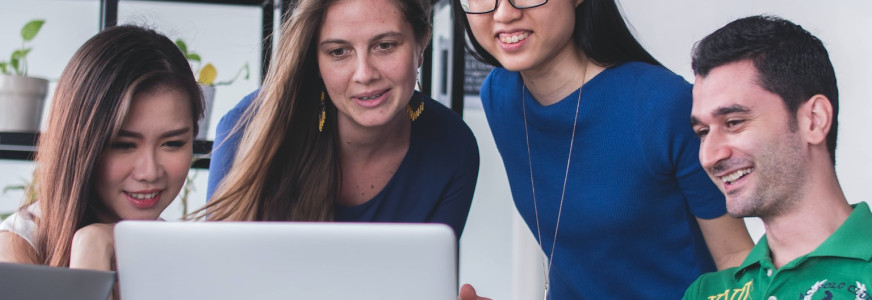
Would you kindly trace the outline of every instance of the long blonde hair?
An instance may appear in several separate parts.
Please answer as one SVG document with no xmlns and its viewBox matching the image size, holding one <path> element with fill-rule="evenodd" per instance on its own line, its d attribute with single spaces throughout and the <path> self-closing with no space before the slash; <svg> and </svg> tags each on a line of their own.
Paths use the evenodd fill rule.
<svg viewBox="0 0 872 300">
<path fill-rule="evenodd" d="M 232 167 L 207 205 L 192 214 L 189 218 L 198 219 L 244 221 L 329 221 L 333 219 L 333 204 L 338 197 L 341 184 L 341 174 L 336 109 L 332 102 L 325 100 L 327 121 L 322 132 L 318 130 L 321 96 L 325 86 L 319 75 L 316 52 L 318 32 L 327 9 L 338 0 L 300 0 L 292 10 L 292 14 L 283 25 L 275 59 L 271 65 L 261 90 L 231 134 L 241 131 L 242 137 Z M 420 45 L 426 45 L 431 31 L 429 0 L 392 0 L 411 24 Z"/>
</svg>

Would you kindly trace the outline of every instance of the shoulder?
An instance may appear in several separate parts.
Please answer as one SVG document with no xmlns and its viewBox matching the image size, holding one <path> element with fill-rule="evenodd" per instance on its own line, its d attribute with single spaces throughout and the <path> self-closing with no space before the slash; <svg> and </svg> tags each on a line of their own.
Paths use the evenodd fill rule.
<svg viewBox="0 0 872 300">
<path fill-rule="evenodd" d="M 3 230 L 0 234 L 0 262 L 39 264 L 38 256 L 37 252 L 30 243 L 17 234 Z"/>
<path fill-rule="evenodd" d="M 638 95 L 643 96 L 643 93 L 658 95 L 668 95 L 677 93 L 690 95 L 690 91 L 692 87 L 684 78 L 661 66 L 657 66 L 641 62 L 629 62 L 621 65 L 610 67 L 606 72 L 608 77 L 613 77 L 613 79 L 608 81 L 626 88 L 628 85 L 634 88 Z"/>
<path fill-rule="evenodd" d="M 34 205 L 29 207 L 26 211 L 15 213 L 0 223 L 0 260 L 5 261 L 30 263 L 36 263 L 37 251 L 37 225 L 32 215 L 39 215 L 38 207 Z M 33 262 L 29 259 L 35 260 Z"/>
<path fill-rule="evenodd" d="M 477 157 L 478 151 L 477 141 L 471 130 L 468 126 L 458 114 L 441 103 L 430 98 L 424 95 L 425 107 L 423 113 L 419 119 L 413 122 L 413 140 L 417 141 L 424 146 L 423 151 L 437 151 L 443 153 L 439 155 L 458 155 L 472 151 Z"/>
<path fill-rule="evenodd" d="M 425 109 L 420 119 L 420 123 L 416 122 L 412 124 L 424 132 L 418 134 L 435 137 L 445 141 L 449 141 L 453 139 L 459 139 L 464 142 L 475 142 L 474 136 L 471 130 L 459 115 L 455 112 L 441 103 L 427 96 L 423 96 L 425 104 Z"/>
<path fill-rule="evenodd" d="M 261 89 L 259 89 L 252 92 L 244 97 L 230 110 L 223 116 L 219 122 L 219 126 L 224 127 L 235 125 L 238 121 L 252 104 L 254 100 L 258 95 Z"/>
<path fill-rule="evenodd" d="M 490 116 L 492 112 L 498 111 L 501 112 L 514 109 L 513 104 L 519 103 L 521 96 L 523 82 L 520 73 L 511 71 L 498 67 L 493 69 L 483 81 L 480 91 L 480 97 L 484 111 Z"/>
<path fill-rule="evenodd" d="M 682 77 L 663 67 L 640 62 L 631 62 L 612 67 L 604 72 L 608 80 L 603 80 L 605 86 L 611 85 L 613 90 L 622 92 L 628 100 L 633 102 L 638 116 L 635 118 L 645 120 L 649 119 L 669 121 L 680 126 L 686 126 L 688 122 L 692 103 L 692 85 Z"/>
</svg>

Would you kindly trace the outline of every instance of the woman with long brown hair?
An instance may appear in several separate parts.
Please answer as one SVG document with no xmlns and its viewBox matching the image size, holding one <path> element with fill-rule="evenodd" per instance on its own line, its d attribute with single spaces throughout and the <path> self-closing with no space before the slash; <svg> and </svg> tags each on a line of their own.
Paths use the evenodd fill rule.
<svg viewBox="0 0 872 300">
<path fill-rule="evenodd" d="M 303 0 L 298 2 L 282 28 L 277 54 L 261 90 L 249 96 L 223 118 L 219 125 L 210 168 L 210 202 L 195 216 L 212 220 L 345 221 L 385 222 L 436 222 L 451 225 L 458 237 L 465 223 L 477 178 L 479 158 L 474 136 L 458 116 L 437 102 L 414 90 L 417 75 L 431 31 L 429 0 Z"/>
<path fill-rule="evenodd" d="M 35 202 L 26 205 L 0 225 L 0 260 L 63 267 L 109 270 L 114 268 L 114 242 L 112 231 L 114 224 L 123 219 L 155 220 L 177 195 L 185 182 L 192 158 L 192 144 L 203 109 L 200 91 L 186 59 L 170 40 L 155 31 L 132 26 L 120 26 L 107 29 L 91 38 L 75 53 L 60 77 L 53 100 L 46 130 L 39 137 L 34 184 Z"/>
</svg>

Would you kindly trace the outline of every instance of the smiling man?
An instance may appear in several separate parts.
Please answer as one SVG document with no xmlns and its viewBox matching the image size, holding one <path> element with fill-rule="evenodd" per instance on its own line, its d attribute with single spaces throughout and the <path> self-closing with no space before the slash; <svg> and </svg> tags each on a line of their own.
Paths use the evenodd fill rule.
<svg viewBox="0 0 872 300">
<path fill-rule="evenodd" d="M 741 266 L 703 275 L 690 286 L 683 299 L 731 300 L 737 299 L 872 299 L 866 289 L 872 289 L 872 215 L 865 201 L 850 206 L 839 184 L 834 168 L 838 109 L 838 94 L 834 70 L 822 42 L 798 25 L 776 17 L 754 16 L 733 21 L 700 41 L 694 50 L 692 65 L 697 78 L 694 85 L 691 125 L 701 140 L 699 160 L 711 178 L 726 196 L 728 214 L 737 217 L 760 217 L 767 231 Z"/>
</svg>

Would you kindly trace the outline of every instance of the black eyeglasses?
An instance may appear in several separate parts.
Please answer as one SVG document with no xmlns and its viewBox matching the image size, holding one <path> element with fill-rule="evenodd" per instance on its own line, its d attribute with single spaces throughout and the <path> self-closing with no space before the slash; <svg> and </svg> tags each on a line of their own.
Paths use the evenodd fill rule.
<svg viewBox="0 0 872 300">
<path fill-rule="evenodd" d="M 481 14 L 493 12 L 497 7 L 500 0 L 460 0 L 461 7 L 466 14 Z M 524 9 L 536 7 L 543 5 L 548 2 L 546 0 L 507 0 L 515 9 Z"/>
</svg>

